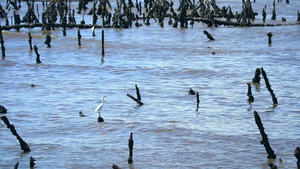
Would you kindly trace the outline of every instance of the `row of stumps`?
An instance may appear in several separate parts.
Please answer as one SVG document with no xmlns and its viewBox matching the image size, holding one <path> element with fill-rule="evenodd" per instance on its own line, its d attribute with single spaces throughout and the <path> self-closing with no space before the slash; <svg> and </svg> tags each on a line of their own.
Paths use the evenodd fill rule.
<svg viewBox="0 0 300 169">
<path fill-rule="evenodd" d="M 32 46 L 32 37 L 30 31 L 28 34 L 28 39 L 30 52 L 31 51 L 34 49 L 34 50 L 36 54 L 36 63 L 38 64 L 42 63 L 40 59 L 40 54 L 38 52 L 38 48 L 35 44 L 33 48 Z M 0 30 L 0 39 L 2 55 L 2 59 L 5 59 L 5 50 L 4 41 L 2 33 L 2 30 Z M 102 30 L 102 48 L 101 52 L 102 56 L 102 63 L 104 62 L 103 60 L 104 54 L 105 56 L 104 45 L 104 30 Z M 44 43 L 45 44 L 47 45 L 47 48 L 51 48 L 51 37 L 48 33 L 46 36 L 46 39 Z M 81 40 L 82 36 L 80 32 L 80 30 L 79 28 L 77 33 L 78 41 L 78 46 L 81 46 Z M 94 32 L 94 28 L 93 31 L 93 36 L 95 36 Z"/>
<path fill-rule="evenodd" d="M 263 144 L 268 155 L 267 158 L 272 160 L 268 163 L 268 164 L 271 169 L 277 169 L 277 166 L 271 161 L 274 160 L 275 160 L 277 156 L 275 154 L 273 149 L 271 148 L 268 137 L 264 130 L 264 125 L 263 127 L 262 121 L 257 111 L 254 111 L 254 113 L 255 123 L 256 123 L 262 137 L 261 144 Z M 270 93 L 272 97 L 273 104 L 274 106 L 278 105 L 278 102 L 276 97 L 272 89 L 267 76 L 266 73 L 263 68 L 257 68 L 255 72 L 254 78 L 252 79 L 252 83 L 256 85 L 260 85 L 260 79 L 261 81 L 260 75 L 261 73 L 263 77 L 266 85 L 266 87 Z M 247 83 L 248 87 L 248 91 L 247 94 L 248 98 L 248 102 L 250 103 L 254 102 L 254 98 L 251 89 L 251 83 L 249 82 Z M 296 147 L 295 151 L 294 149 L 294 155 L 297 159 L 297 168 L 300 169 L 300 149 L 299 147 Z M 269 45 L 271 42 L 269 38 L 269 40 Z M 279 161 L 282 161 L 280 158 Z M 272 37 L 268 35 L 270 34 L 267 35 L 270 37 Z"/>
<path fill-rule="evenodd" d="M 252 78 L 252 83 L 256 85 L 259 85 L 260 83 L 260 75 L 261 73 L 263 77 L 266 85 L 266 87 L 271 95 L 273 103 L 274 106 L 278 105 L 278 102 L 276 97 L 273 91 L 269 82 L 269 80 L 266 73 L 263 68 L 257 68 L 255 72 L 255 75 L 253 79 Z M 248 87 L 248 91 L 247 94 L 248 98 L 248 102 L 250 103 L 254 102 L 254 97 L 251 90 L 251 83 L 249 83 L 251 82 L 247 83 Z"/>
<path fill-rule="evenodd" d="M 13 124 L 11 124 L 6 116 L 1 116 L 2 121 L 6 124 L 7 128 L 9 128 L 13 135 L 16 136 L 16 137 L 20 144 L 21 148 L 24 152 L 25 153 L 29 152 L 32 150 L 28 147 L 30 146 L 20 137 L 15 128 Z M 134 142 L 133 138 L 133 134 L 132 131 L 128 140 L 129 155 L 128 158 L 128 164 L 132 164 L 133 162 L 133 148 Z M 35 165 L 35 161 L 36 161 L 31 155 L 30 158 L 30 163 L 29 161 L 30 168 L 33 168 Z M 0 105 L 0 114 L 5 114 L 7 113 L 7 109 L 4 106 Z M 18 161 L 14 166 L 14 169 L 18 169 L 19 163 Z M 119 167 L 117 165 L 113 164 L 112 168 L 115 169 L 119 169 Z"/>
<path fill-rule="evenodd" d="M 16 137 L 20 144 L 21 150 L 23 150 L 24 153 L 27 153 L 31 151 L 31 148 L 30 150 L 29 146 L 21 137 L 17 132 L 14 125 L 10 123 L 7 117 L 5 116 L 1 116 L 1 120 L 6 124 L 7 128 L 9 128 L 12 134 L 12 135 L 16 136 Z M 5 114 L 7 113 L 7 109 L 4 106 L 0 105 L 0 114 Z M 35 164 L 35 160 L 31 155 L 30 159 L 30 163 L 29 161 L 30 168 L 33 168 Z M 19 162 L 17 162 L 14 167 L 14 169 L 17 169 L 19 165 Z"/>
</svg>

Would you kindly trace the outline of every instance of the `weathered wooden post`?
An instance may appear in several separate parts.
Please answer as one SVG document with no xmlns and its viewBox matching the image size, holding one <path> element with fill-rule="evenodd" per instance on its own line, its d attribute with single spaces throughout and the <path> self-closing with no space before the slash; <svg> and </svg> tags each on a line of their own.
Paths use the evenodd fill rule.
<svg viewBox="0 0 300 169">
<path fill-rule="evenodd" d="M 198 111 L 199 107 L 200 100 L 199 97 L 199 93 L 197 91 L 196 95 L 197 103 L 197 107 L 196 111 Z"/>
<path fill-rule="evenodd" d="M 268 39 L 268 44 L 271 45 L 272 43 L 271 39 L 273 35 L 271 34 L 273 33 L 269 32 L 267 33 Z"/>
<path fill-rule="evenodd" d="M 102 30 L 102 56 L 106 55 L 104 53 L 104 30 Z"/>
<path fill-rule="evenodd" d="M 254 102 L 254 98 L 252 94 L 251 87 L 251 83 L 247 83 L 248 87 L 248 93 L 247 91 L 248 100 L 249 104 L 250 103 Z"/>
<path fill-rule="evenodd" d="M 294 149 L 294 155 L 297 159 L 297 169 L 300 169 L 300 148 L 299 147 L 296 147 L 295 151 Z"/>
<path fill-rule="evenodd" d="M 261 68 L 261 72 L 266 84 L 266 86 L 271 95 L 273 102 L 274 105 L 277 105 L 278 103 L 277 99 L 272 89 L 271 90 L 271 86 L 268 79 L 266 74 L 263 68 Z"/>
<path fill-rule="evenodd" d="M 208 33 L 205 29 L 203 32 L 207 37 L 209 39 L 212 41 L 214 41 L 215 40 L 210 33 Z"/>
<path fill-rule="evenodd" d="M 133 138 L 133 134 L 132 131 L 130 137 L 128 141 L 129 152 L 128 163 L 131 164 L 132 164 L 133 160 L 132 158 L 133 156 L 133 148 L 134 142 Z"/>
<path fill-rule="evenodd" d="M 138 100 L 141 100 L 141 97 L 138 86 L 136 85 L 135 85 L 137 97 Z"/>
<path fill-rule="evenodd" d="M 34 45 L 34 50 L 36 54 L 36 63 L 39 63 L 37 64 L 42 63 L 40 60 L 40 54 L 38 53 L 38 49 L 36 45 Z"/>
<path fill-rule="evenodd" d="M 7 112 L 7 110 L 4 106 L 0 105 L 0 114 L 6 114 Z"/>
<path fill-rule="evenodd" d="M 81 37 L 82 37 L 80 33 L 80 32 L 79 28 L 77 33 L 78 39 L 78 46 L 81 46 Z"/>
<path fill-rule="evenodd" d="M 14 166 L 14 169 L 18 169 L 19 163 L 18 161 Z"/>
<path fill-rule="evenodd" d="M 276 154 L 275 156 L 274 152 L 269 143 L 267 134 L 265 133 L 263 125 L 259 115 L 255 110 L 254 113 L 255 121 L 259 129 L 260 133 L 262 137 L 261 145 L 262 144 L 263 144 L 265 148 L 268 155 L 267 158 L 270 159 L 276 159 Z"/>
<path fill-rule="evenodd" d="M 126 95 L 136 102 L 141 106 L 143 105 L 143 102 L 142 102 L 131 95 L 129 94 Z"/>
<path fill-rule="evenodd" d="M 28 39 L 30 49 L 32 52 L 33 47 L 32 49 L 32 37 L 30 31 L 28 34 L 29 37 L 29 41 Z"/>
<path fill-rule="evenodd" d="M 51 43 L 51 37 L 48 33 L 46 36 L 46 39 L 44 43 L 46 44 L 48 48 L 51 48 L 50 41 Z"/>
<path fill-rule="evenodd" d="M 260 75 L 261 73 L 260 68 L 257 68 L 255 72 L 255 75 L 253 79 L 252 80 L 253 83 L 259 84 L 260 82 Z"/>
<path fill-rule="evenodd" d="M 13 135 L 16 136 L 20 144 L 21 148 L 21 150 L 25 151 L 23 152 L 27 152 L 31 151 L 31 150 L 26 142 L 20 137 L 15 128 L 14 125 L 10 124 L 10 123 L 6 116 L 2 116 L 1 118 L 6 125 L 10 130 Z"/>
<path fill-rule="evenodd" d="M 2 59 L 5 59 L 5 50 L 3 37 L 2 32 L 2 30 L 0 30 L 0 37 L 1 45 L 2 55 Z"/>
<path fill-rule="evenodd" d="M 33 168 L 35 164 L 34 160 L 35 161 L 36 161 L 31 155 L 30 157 L 30 168 Z"/>
</svg>

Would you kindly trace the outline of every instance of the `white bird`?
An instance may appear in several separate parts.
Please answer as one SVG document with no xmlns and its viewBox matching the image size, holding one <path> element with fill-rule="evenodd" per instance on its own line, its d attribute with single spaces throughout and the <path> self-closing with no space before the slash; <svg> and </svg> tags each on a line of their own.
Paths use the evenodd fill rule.
<svg viewBox="0 0 300 169">
<path fill-rule="evenodd" d="M 107 96 L 102 96 L 102 102 L 98 105 L 94 111 L 99 113 L 99 116 L 102 116 L 100 114 L 104 104 L 104 97 L 105 97 Z"/>
</svg>

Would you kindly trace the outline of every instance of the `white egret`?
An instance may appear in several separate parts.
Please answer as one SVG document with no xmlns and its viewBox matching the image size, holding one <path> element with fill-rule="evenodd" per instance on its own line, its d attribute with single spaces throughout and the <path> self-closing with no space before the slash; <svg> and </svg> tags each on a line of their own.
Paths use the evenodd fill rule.
<svg viewBox="0 0 300 169">
<path fill-rule="evenodd" d="M 103 121 L 103 119 L 101 117 L 101 111 L 103 107 L 104 103 L 104 97 L 105 97 L 107 96 L 102 96 L 102 102 L 98 105 L 94 111 L 99 113 L 98 122 L 100 117 Z"/>
</svg>

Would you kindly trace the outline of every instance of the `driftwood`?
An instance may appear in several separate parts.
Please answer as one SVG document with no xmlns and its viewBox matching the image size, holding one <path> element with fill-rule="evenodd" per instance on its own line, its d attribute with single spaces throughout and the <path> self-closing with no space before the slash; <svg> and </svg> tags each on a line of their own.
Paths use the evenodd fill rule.
<svg viewBox="0 0 300 169">
<path fill-rule="evenodd" d="M 270 159 L 276 159 L 276 154 L 275 156 L 274 152 L 269 143 L 268 137 L 264 130 L 264 129 L 261 119 L 259 115 L 255 110 L 254 113 L 255 121 L 257 125 L 259 130 L 262 137 L 261 145 L 262 144 L 263 144 L 268 155 L 267 158 Z"/>
<path fill-rule="evenodd" d="M 135 85 L 137 97 L 138 100 L 141 101 L 141 97 L 138 86 L 136 85 Z"/>
<path fill-rule="evenodd" d="M 14 125 L 10 124 L 10 123 L 6 116 L 2 116 L 1 118 L 3 121 L 7 126 L 7 128 L 9 128 L 13 135 L 16 136 L 20 144 L 21 148 L 21 150 L 25 151 L 23 152 L 27 152 L 31 151 L 31 150 L 28 145 L 19 135 L 15 129 Z"/>
</svg>

